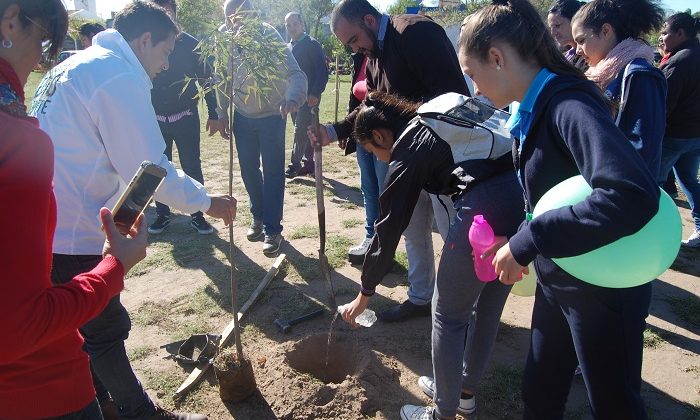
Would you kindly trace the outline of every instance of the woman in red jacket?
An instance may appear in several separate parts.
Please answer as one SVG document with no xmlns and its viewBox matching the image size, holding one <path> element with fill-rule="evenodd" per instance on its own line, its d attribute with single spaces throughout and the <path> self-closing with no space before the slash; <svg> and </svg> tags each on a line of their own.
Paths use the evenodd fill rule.
<svg viewBox="0 0 700 420">
<path fill-rule="evenodd" d="M 102 261 L 93 271 L 76 276 L 70 283 L 52 287 L 50 279 L 52 241 L 56 218 L 56 206 L 52 188 L 53 168 L 53 146 L 48 136 L 38 128 L 38 120 L 27 116 L 23 86 L 46 46 L 50 56 L 55 57 L 64 39 L 68 24 L 67 13 L 60 0 L 0 0 L 0 204 L 0 220 L 4 221 L 0 244 L 0 332 L 4 344 L 0 348 L 0 419 L 31 419 L 59 417 L 63 419 L 102 419 L 92 383 L 87 355 L 82 349 L 83 341 L 77 328 L 102 311 L 108 301 L 122 289 L 124 273 L 145 256 L 146 237 L 143 216 L 127 238 L 118 234 L 108 209 L 102 209 L 100 215 L 107 235 Z"/>
</svg>

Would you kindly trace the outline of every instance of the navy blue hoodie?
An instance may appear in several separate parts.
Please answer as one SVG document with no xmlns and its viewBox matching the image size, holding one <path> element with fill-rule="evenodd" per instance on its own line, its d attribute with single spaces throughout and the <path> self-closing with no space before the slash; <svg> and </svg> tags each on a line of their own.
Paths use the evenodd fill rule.
<svg viewBox="0 0 700 420">
<path fill-rule="evenodd" d="M 514 153 L 516 167 L 520 172 L 521 183 L 524 187 L 527 211 L 531 212 L 542 195 L 565 179 L 581 174 L 593 189 L 593 193 L 583 202 L 547 212 L 528 222 L 524 222 L 519 231 L 509 241 L 511 252 L 518 263 L 524 267 L 539 255 L 547 259 L 579 255 L 611 243 L 620 238 L 634 233 L 644 226 L 658 211 L 659 189 L 642 159 L 625 136 L 616 126 L 610 115 L 609 109 L 593 83 L 570 76 L 560 75 L 551 80 L 541 92 L 533 109 L 533 122 L 520 158 Z M 539 258 L 538 273 L 546 278 L 547 274 L 554 272 L 564 273 L 550 261 Z M 516 138 L 515 152 L 519 143 Z"/>
</svg>

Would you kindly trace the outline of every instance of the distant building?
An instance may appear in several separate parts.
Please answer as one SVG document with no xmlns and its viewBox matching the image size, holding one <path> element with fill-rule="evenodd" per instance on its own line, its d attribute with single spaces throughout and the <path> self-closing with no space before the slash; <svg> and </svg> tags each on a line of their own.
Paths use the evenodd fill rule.
<svg viewBox="0 0 700 420">
<path fill-rule="evenodd" d="M 90 20 L 96 19 L 94 20 L 100 19 L 97 11 L 96 0 L 62 0 L 62 1 L 68 12 L 69 16 L 76 15 L 82 18 Z"/>
</svg>

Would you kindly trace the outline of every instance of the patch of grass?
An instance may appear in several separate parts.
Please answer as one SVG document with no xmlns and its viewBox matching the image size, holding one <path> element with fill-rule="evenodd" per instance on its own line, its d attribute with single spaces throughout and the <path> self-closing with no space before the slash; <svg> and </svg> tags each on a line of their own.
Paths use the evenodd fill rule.
<svg viewBox="0 0 700 420">
<path fill-rule="evenodd" d="M 141 375 L 143 378 L 147 387 L 156 390 L 156 395 L 160 398 L 168 397 L 172 396 L 183 380 L 180 373 L 174 370 L 162 371 L 158 371 L 150 369 L 145 369 L 145 375 Z"/>
<path fill-rule="evenodd" d="M 286 184 L 286 192 L 291 195 L 306 200 L 313 200 L 316 196 L 316 192 L 314 187 L 295 182 L 291 182 Z"/>
<path fill-rule="evenodd" d="M 171 302 L 161 302 L 147 301 L 142 304 L 134 311 L 131 312 L 131 318 L 133 323 L 139 326 L 145 327 L 150 326 L 158 326 L 166 329 L 168 325 L 173 325 L 170 316 Z"/>
<path fill-rule="evenodd" d="M 264 335 L 261 329 L 257 325 L 253 324 L 246 324 L 243 328 L 241 334 L 241 339 L 247 341 L 257 340 L 262 339 Z"/>
<path fill-rule="evenodd" d="M 492 413 L 494 417 L 506 419 L 517 418 L 523 410 L 523 406 L 520 392 L 522 373 L 522 369 L 507 365 L 496 365 L 484 379 L 479 391 L 479 396 L 482 400 L 481 407 L 488 407 L 488 411 Z"/>
<path fill-rule="evenodd" d="M 346 210 L 353 210 L 358 209 L 358 206 L 355 204 L 351 202 L 347 201 L 348 202 L 343 202 L 339 204 L 339 207 Z"/>
<path fill-rule="evenodd" d="M 394 265 L 391 271 L 397 274 L 408 274 L 408 262 L 407 255 L 405 251 L 397 251 L 394 257 Z"/>
<path fill-rule="evenodd" d="M 138 346 L 134 348 L 128 350 L 127 355 L 130 361 L 133 362 L 143 359 L 156 352 L 157 352 L 157 349 L 153 347 L 145 345 L 146 346 Z"/>
<path fill-rule="evenodd" d="M 353 228 L 357 226 L 365 224 L 364 220 L 357 218 L 350 218 L 352 219 L 347 219 L 343 220 L 342 224 L 344 228 L 348 229 Z"/>
<path fill-rule="evenodd" d="M 248 205 L 243 205 L 239 202 L 237 206 L 236 215 L 236 224 L 239 226 L 249 226 L 252 222 L 253 218 Z"/>
<path fill-rule="evenodd" d="M 665 300 L 671 307 L 673 312 L 680 318 L 691 325 L 700 325 L 700 298 L 693 296 L 683 298 L 673 297 L 666 298 Z"/>
<path fill-rule="evenodd" d="M 643 333 L 643 340 L 644 348 L 655 349 L 659 347 L 664 341 L 662 337 L 653 330 L 646 328 Z"/>
<path fill-rule="evenodd" d="M 348 250 L 352 243 L 351 239 L 345 235 L 332 234 L 327 238 L 326 255 L 328 259 L 329 266 L 333 269 L 339 268 L 347 264 L 347 258 Z"/>
<path fill-rule="evenodd" d="M 173 328 L 170 333 L 170 337 L 175 341 L 184 340 L 195 334 L 212 333 L 218 334 L 218 331 L 215 331 L 212 323 L 207 318 L 201 317 L 189 318 L 183 319 L 177 328 Z"/>
<path fill-rule="evenodd" d="M 306 224 L 297 228 L 290 233 L 289 238 L 293 240 L 305 238 L 319 238 L 319 233 L 318 226 L 314 225 L 306 225 Z"/>
</svg>

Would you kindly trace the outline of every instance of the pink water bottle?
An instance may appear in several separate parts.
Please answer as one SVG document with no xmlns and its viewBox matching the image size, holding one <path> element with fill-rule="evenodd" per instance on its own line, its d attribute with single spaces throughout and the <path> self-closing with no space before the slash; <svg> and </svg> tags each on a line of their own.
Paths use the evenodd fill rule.
<svg viewBox="0 0 700 420">
<path fill-rule="evenodd" d="M 492 228 L 482 215 L 475 215 L 471 226 L 469 230 L 469 241 L 472 247 L 474 256 L 474 268 L 478 279 L 483 282 L 489 282 L 494 280 L 498 277 L 492 264 L 493 256 L 482 260 L 481 256 L 488 248 L 492 246 L 495 241 L 495 235 Z"/>
</svg>

